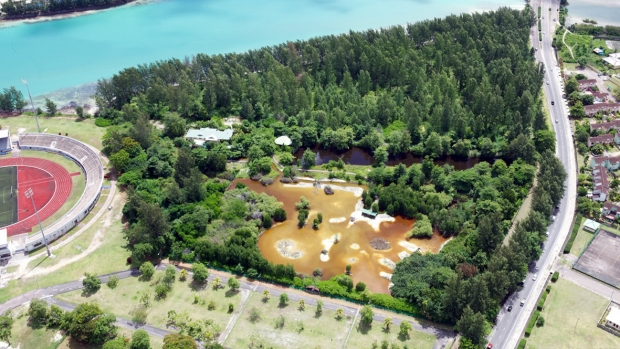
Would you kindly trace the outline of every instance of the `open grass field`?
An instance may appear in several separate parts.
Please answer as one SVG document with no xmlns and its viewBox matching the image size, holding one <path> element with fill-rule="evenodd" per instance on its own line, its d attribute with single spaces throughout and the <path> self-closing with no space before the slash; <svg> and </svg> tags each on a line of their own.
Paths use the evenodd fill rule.
<svg viewBox="0 0 620 349">
<path fill-rule="evenodd" d="M 299 348 L 341 348 L 352 325 L 353 318 L 336 320 L 334 311 L 324 309 L 321 315 L 316 315 L 316 307 L 307 305 L 304 310 L 299 310 L 298 303 L 290 301 L 288 305 L 283 307 L 279 306 L 279 298 L 272 296 L 264 303 L 262 294 L 254 293 L 248 301 L 242 313 L 223 346 L 231 348 L 248 348 L 252 342 L 257 347 L 271 348 L 276 349 Z M 257 309 L 260 315 L 259 319 L 254 321 L 249 318 L 252 308 Z M 276 321 L 281 315 L 286 320 L 281 328 L 276 327 Z"/>
<path fill-rule="evenodd" d="M 83 258 L 62 267 L 47 275 L 40 275 L 33 277 L 26 275 L 20 280 L 14 280 L 9 282 L 7 287 L 0 289 L 0 302 L 3 302 L 15 296 L 35 289 L 63 283 L 81 278 L 85 272 L 94 273 L 98 275 L 127 269 L 131 266 L 126 264 L 126 258 L 130 256 L 130 252 L 125 247 L 126 243 L 123 232 L 123 225 L 120 219 L 113 219 L 110 225 L 105 228 L 98 248 Z M 54 252 L 57 257 L 48 261 L 43 261 L 37 268 L 41 268 L 63 262 L 65 259 L 63 253 L 70 255 L 81 253 L 77 247 L 86 248 L 95 240 L 94 236 L 97 229 L 88 234 L 82 234 L 69 244 Z M 110 213 L 115 217 L 119 217 L 122 209 L 122 204 L 114 206 Z M 103 227 L 103 220 L 90 227 Z"/>
<path fill-rule="evenodd" d="M 101 128 L 95 125 L 95 119 L 87 119 L 79 121 L 76 117 L 69 117 L 65 116 L 52 118 L 39 116 L 38 120 L 42 132 L 66 135 L 65 133 L 70 137 L 91 145 L 98 149 L 102 149 L 101 139 L 105 132 L 105 128 Z M 25 132 L 37 132 L 37 129 L 34 117 L 24 115 L 16 117 L 3 118 L 0 124 L 4 127 L 9 126 L 12 134 L 16 134 L 21 130 Z"/>
<path fill-rule="evenodd" d="M 16 193 L 17 185 L 17 166 L 0 167 L 0 227 L 6 226 L 16 222 L 18 218 L 17 215 L 17 196 L 14 192 Z"/>
<path fill-rule="evenodd" d="M 408 349 L 432 349 L 437 337 L 430 334 L 421 332 L 411 331 L 409 338 L 404 338 L 399 335 L 399 330 L 398 326 L 393 325 L 389 332 L 385 331 L 382 327 L 383 323 L 374 321 L 369 329 L 361 327 L 359 327 L 359 320 L 352 332 L 346 347 L 348 349 L 366 348 L 368 349 L 372 348 L 372 343 L 376 341 L 380 346 L 382 341 L 387 341 L 391 345 L 396 344 L 400 349 L 406 345 Z"/>
<path fill-rule="evenodd" d="M 81 290 L 71 292 L 59 295 L 55 298 L 75 304 L 96 301 L 104 311 L 111 313 L 120 318 L 132 319 L 131 311 L 139 305 L 140 297 L 144 292 L 151 292 L 151 306 L 147 310 L 147 324 L 161 328 L 166 328 L 168 310 L 174 310 L 178 313 L 186 311 L 192 319 L 210 319 L 219 324 L 224 329 L 232 316 L 228 311 L 228 304 L 232 303 L 237 310 L 241 304 L 242 292 L 230 292 L 227 288 L 215 290 L 209 285 L 203 289 L 193 290 L 191 280 L 183 282 L 177 280 L 173 286 L 172 290 L 164 300 L 154 300 L 154 288 L 149 281 L 143 281 L 136 277 L 119 280 L 118 288 L 110 289 L 107 285 L 103 285 L 99 291 L 91 295 L 84 295 Z M 194 294 L 198 295 L 205 302 L 194 303 Z M 216 305 L 215 310 L 208 310 L 208 304 L 212 300 Z"/>
<path fill-rule="evenodd" d="M 545 326 L 538 328 L 534 328 L 525 348 L 534 349 L 567 349 L 590 348 L 620 348 L 620 338 L 600 329 L 596 325 L 599 319 L 605 310 L 609 300 L 570 282 L 561 278 L 553 285 L 545 303 L 545 307 L 541 313 L 545 320 Z"/>
</svg>

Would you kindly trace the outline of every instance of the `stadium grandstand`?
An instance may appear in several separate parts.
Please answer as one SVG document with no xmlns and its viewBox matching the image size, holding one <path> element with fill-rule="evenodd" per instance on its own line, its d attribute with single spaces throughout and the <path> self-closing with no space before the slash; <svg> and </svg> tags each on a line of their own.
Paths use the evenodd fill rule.
<svg viewBox="0 0 620 349">
<path fill-rule="evenodd" d="M 9 130 L 0 130 L 0 155 L 2 155 L 6 154 L 10 152 L 12 148 Z"/>
<path fill-rule="evenodd" d="M 56 222 L 44 229 L 47 240 L 49 242 L 59 238 L 83 220 L 95 205 L 99 197 L 104 179 L 103 166 L 96 152 L 87 145 L 73 139 L 59 135 L 32 133 L 19 134 L 18 146 L 22 150 L 35 150 L 56 153 L 73 161 L 83 170 L 85 178 L 85 189 L 81 196 L 74 206 Z M 15 252 L 29 252 L 42 246 L 44 242 L 41 234 L 31 234 L 22 246 L 15 246 Z"/>
</svg>

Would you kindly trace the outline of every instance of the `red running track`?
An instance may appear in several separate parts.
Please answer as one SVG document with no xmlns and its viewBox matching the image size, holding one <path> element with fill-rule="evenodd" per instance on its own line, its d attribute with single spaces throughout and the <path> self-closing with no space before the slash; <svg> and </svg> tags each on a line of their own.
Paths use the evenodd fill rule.
<svg viewBox="0 0 620 349">
<path fill-rule="evenodd" d="M 32 188 L 34 192 L 34 199 L 41 221 L 43 221 L 51 216 L 63 206 L 71 191 L 72 185 L 72 181 L 67 170 L 61 166 L 51 161 L 35 158 L 9 158 L 0 160 L 0 167 L 13 166 L 17 166 L 18 208 L 18 222 L 6 227 L 9 236 L 30 232 L 34 226 L 38 224 L 32 205 L 32 200 L 25 197 L 24 193 L 28 188 Z"/>
</svg>

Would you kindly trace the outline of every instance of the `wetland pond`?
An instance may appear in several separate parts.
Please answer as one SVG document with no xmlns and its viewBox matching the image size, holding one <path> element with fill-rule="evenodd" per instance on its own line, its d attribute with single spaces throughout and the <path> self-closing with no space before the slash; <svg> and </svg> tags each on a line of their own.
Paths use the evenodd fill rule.
<svg viewBox="0 0 620 349">
<path fill-rule="evenodd" d="M 313 188 L 313 182 L 300 180 L 298 184 L 282 184 L 278 178 L 271 186 L 265 186 L 249 179 L 236 179 L 232 187 L 238 182 L 245 184 L 253 191 L 272 195 L 284 204 L 288 220 L 277 224 L 263 233 L 258 242 L 258 247 L 265 258 L 274 263 L 293 264 L 296 272 L 311 275 L 317 267 L 323 271 L 323 279 L 328 279 L 338 274 L 344 273 L 347 264 L 352 264 L 351 275 L 355 283 L 363 281 L 373 293 L 389 293 L 389 278 L 393 272 L 394 264 L 414 251 L 437 253 L 447 240 L 437 232 L 429 239 L 407 239 L 406 235 L 412 228 L 414 221 L 398 217 L 393 218 L 383 214 L 378 215 L 374 220 L 361 215 L 361 193 L 365 188 L 361 186 L 348 183 L 322 183 L 320 188 Z M 295 204 L 303 196 L 310 200 L 310 211 L 307 223 L 303 228 L 298 228 Z M 312 228 L 312 222 L 319 212 L 323 214 L 323 221 L 317 231 Z M 334 190 L 334 195 L 325 195 L 322 185 L 330 185 Z M 334 242 L 334 236 L 338 236 L 338 242 Z M 356 218 L 353 223 L 351 217 Z"/>
</svg>

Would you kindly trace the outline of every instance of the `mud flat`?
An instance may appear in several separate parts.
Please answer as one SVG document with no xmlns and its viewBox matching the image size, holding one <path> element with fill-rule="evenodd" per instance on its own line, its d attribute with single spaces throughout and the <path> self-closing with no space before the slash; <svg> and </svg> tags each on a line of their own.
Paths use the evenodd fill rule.
<svg viewBox="0 0 620 349">
<path fill-rule="evenodd" d="M 290 240 L 279 240 L 276 244 L 276 248 L 279 254 L 283 256 L 284 257 L 291 259 L 298 259 L 302 257 L 304 253 L 300 251 L 294 250 L 295 246 L 296 245 L 294 241 Z"/>
<path fill-rule="evenodd" d="M 339 223 L 347 221 L 345 217 L 339 217 L 337 218 L 331 218 L 329 219 L 329 223 Z"/>
<path fill-rule="evenodd" d="M 393 270 L 396 268 L 396 263 L 391 260 L 387 258 L 381 258 L 380 260 L 379 258 L 379 263 Z"/>
<path fill-rule="evenodd" d="M 412 252 L 418 252 L 422 249 L 421 248 L 414 244 L 407 241 L 400 241 L 398 244 L 403 247 Z"/>
</svg>

